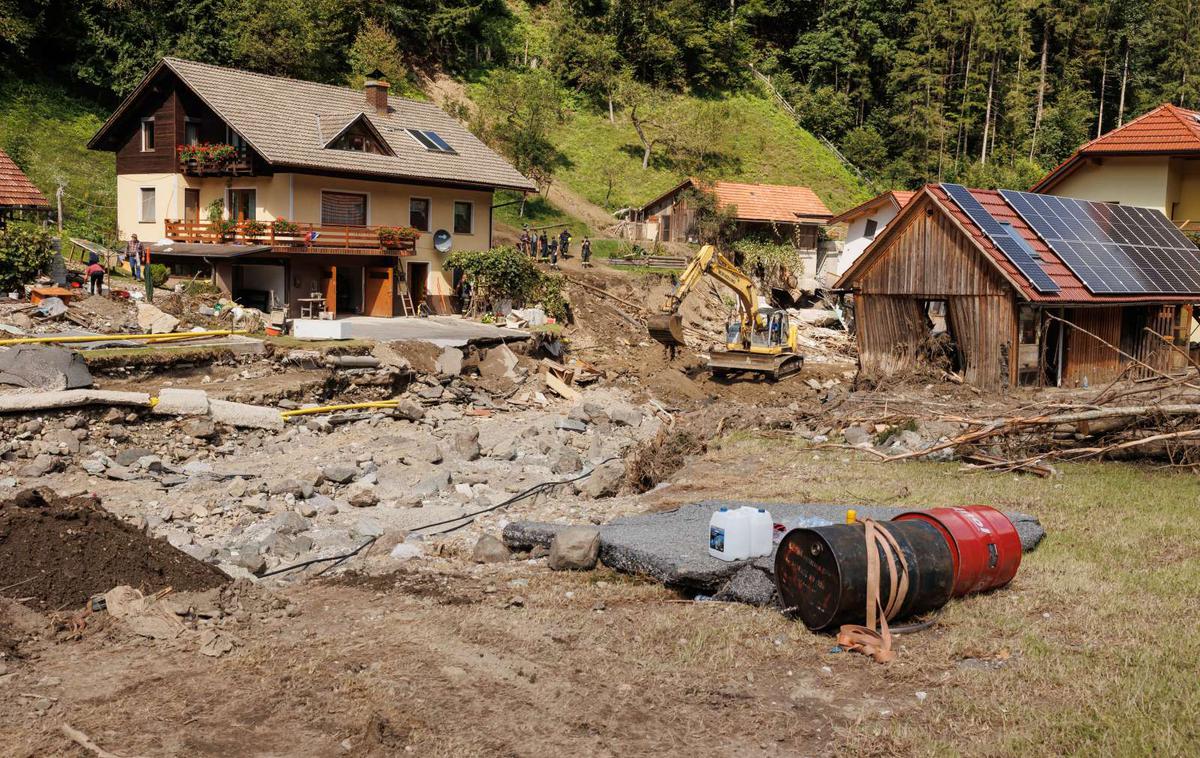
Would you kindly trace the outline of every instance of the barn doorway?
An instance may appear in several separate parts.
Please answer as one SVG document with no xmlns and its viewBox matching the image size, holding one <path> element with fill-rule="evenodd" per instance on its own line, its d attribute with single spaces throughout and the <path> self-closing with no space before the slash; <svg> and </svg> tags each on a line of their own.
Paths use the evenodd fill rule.
<svg viewBox="0 0 1200 758">
<path fill-rule="evenodd" d="M 946 371 L 961 375 L 965 365 L 955 333 L 948 300 L 923 300 L 922 309 L 926 325 L 926 336 L 922 350 L 933 365 L 943 367 Z"/>
</svg>

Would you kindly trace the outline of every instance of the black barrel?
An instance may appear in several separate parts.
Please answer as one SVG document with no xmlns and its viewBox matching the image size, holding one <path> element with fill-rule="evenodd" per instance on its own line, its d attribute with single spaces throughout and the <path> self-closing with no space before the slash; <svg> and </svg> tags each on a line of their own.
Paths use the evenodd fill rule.
<svg viewBox="0 0 1200 758">
<path fill-rule="evenodd" d="M 785 611 L 799 617 L 810 630 L 824 630 L 844 624 L 864 624 L 867 590 L 867 554 L 862 523 L 791 530 L 783 539 L 776 553 L 775 580 Z M 923 521 L 892 521 L 877 523 L 894 537 L 907 563 L 909 575 L 908 592 L 894 620 L 940 608 L 950 599 L 954 584 L 953 559 L 947 542 L 935 527 Z M 878 547 L 881 565 L 880 600 L 886 608 L 890 600 L 891 574 L 882 550 Z"/>
</svg>

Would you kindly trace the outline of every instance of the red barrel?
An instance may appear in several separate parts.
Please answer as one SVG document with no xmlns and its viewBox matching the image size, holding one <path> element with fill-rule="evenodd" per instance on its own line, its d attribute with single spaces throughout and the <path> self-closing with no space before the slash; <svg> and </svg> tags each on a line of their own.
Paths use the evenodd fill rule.
<svg viewBox="0 0 1200 758">
<path fill-rule="evenodd" d="M 954 585 L 952 595 L 957 597 L 998 588 L 1010 582 L 1017 572 L 1021 561 L 1022 549 L 1020 538 L 1013 524 L 1004 514 L 992 507 L 984 505 L 973 505 L 938 508 L 907 512 L 898 516 L 894 520 L 919 520 L 932 524 L 940 531 L 950 548 L 954 567 Z"/>
</svg>

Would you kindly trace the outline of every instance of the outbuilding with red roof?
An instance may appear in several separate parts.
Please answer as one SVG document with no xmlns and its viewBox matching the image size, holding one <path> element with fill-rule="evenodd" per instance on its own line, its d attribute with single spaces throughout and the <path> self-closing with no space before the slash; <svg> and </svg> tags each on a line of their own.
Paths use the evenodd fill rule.
<svg viewBox="0 0 1200 758">
<path fill-rule="evenodd" d="M 50 207 L 46 198 L 29 179 L 5 151 L 0 150 L 0 225 L 10 218 L 32 214 L 43 216 L 49 212 Z"/>
<path fill-rule="evenodd" d="M 861 371 L 865 378 L 880 378 L 920 367 L 941 351 L 943 369 L 960 374 L 970 384 L 991 389 L 1023 384 L 1085 386 L 1126 375 L 1132 378 L 1187 365 L 1193 303 L 1200 301 L 1200 251 L 1157 211 L 1079 200 L 1004 191 L 968 189 L 952 185 L 928 185 L 918 192 L 837 282 L 836 288 L 853 295 Z"/>
</svg>

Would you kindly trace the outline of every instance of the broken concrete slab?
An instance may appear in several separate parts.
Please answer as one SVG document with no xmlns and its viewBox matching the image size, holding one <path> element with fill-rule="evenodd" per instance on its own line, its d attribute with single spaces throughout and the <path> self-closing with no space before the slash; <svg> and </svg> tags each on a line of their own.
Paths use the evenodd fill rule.
<svg viewBox="0 0 1200 758">
<path fill-rule="evenodd" d="M 207 394 L 204 390 L 173 388 L 163 388 L 159 393 L 158 399 L 152 412 L 161 415 L 196 416 L 203 416 L 209 413 L 209 400 Z"/>
<path fill-rule="evenodd" d="M 92 386 L 92 376 L 81 356 L 73 350 L 39 345 L 19 345 L 8 348 L 0 348 L 0 384 L 44 390 L 62 390 L 86 388 Z"/>
<path fill-rule="evenodd" d="M 464 356 L 462 351 L 454 347 L 445 347 L 435 362 L 435 370 L 437 374 L 445 376 L 458 376 L 462 373 Z"/>
<path fill-rule="evenodd" d="M 254 428 L 270 430 L 280 430 L 284 428 L 285 422 L 280 412 L 274 408 L 214 399 L 209 402 L 212 419 L 216 422 L 240 428 Z"/>
<path fill-rule="evenodd" d="M 91 405 L 115 405 L 149 407 L 151 400 L 149 393 L 86 389 L 76 389 L 44 392 L 17 392 L 0 394 L 0 413 L 24 412 L 79 407 Z"/>
<path fill-rule="evenodd" d="M 720 507 L 736 508 L 744 505 L 767 508 L 776 522 L 789 523 L 800 517 L 816 517 L 839 523 L 844 521 L 847 505 L 759 503 L 710 500 L 683 506 L 673 511 L 622 517 L 599 527 L 601 536 L 600 559 L 606 566 L 627 573 L 647 576 L 670 586 L 706 594 L 724 593 L 745 602 L 758 595 L 763 583 L 751 575 L 741 577 L 736 585 L 730 582 L 743 567 L 752 566 L 773 582 L 774 554 L 748 561 L 725 562 L 708 555 L 708 531 L 711 514 Z M 532 522 L 513 522 L 503 530 L 504 542 L 515 551 L 527 551 L 535 547 L 548 548 L 554 537 L 569 525 Z M 1015 524 L 1025 552 L 1034 549 L 1046 533 L 1035 516 L 1010 512 L 1005 514 Z M 909 509 L 877 506 L 857 506 L 859 518 L 887 520 Z"/>
<path fill-rule="evenodd" d="M 137 323 L 143 333 L 158 334 L 173 333 L 179 325 L 179 319 L 148 303 L 137 303 Z"/>
</svg>

